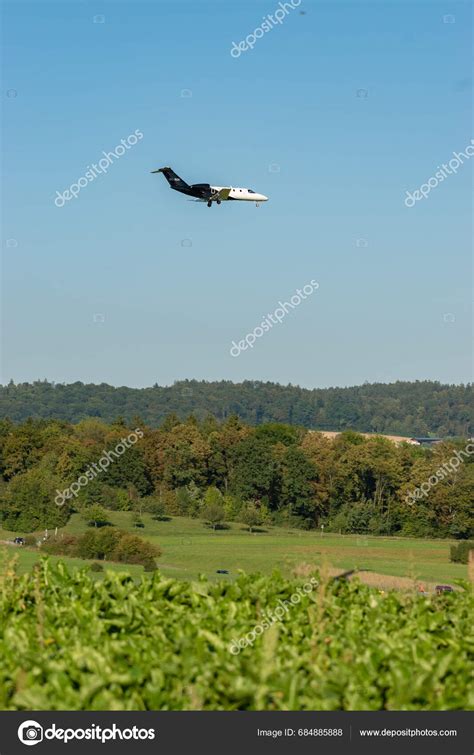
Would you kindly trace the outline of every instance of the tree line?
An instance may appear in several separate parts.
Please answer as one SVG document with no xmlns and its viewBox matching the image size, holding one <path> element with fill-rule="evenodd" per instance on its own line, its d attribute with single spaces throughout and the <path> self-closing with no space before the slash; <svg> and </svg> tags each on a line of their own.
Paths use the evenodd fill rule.
<svg viewBox="0 0 474 755">
<path fill-rule="evenodd" d="M 166 387 L 155 386 L 143 389 L 76 383 L 66 385 L 40 381 L 0 386 L 0 415 L 21 423 L 29 418 L 56 418 L 75 423 L 92 416 L 110 423 L 120 414 L 128 423 L 138 414 L 149 426 L 158 427 L 174 411 L 182 421 L 192 413 L 201 421 L 209 414 L 222 421 L 235 414 L 248 424 L 258 425 L 270 422 L 277 422 L 314 429 L 338 431 L 348 429 L 359 431 L 409 436 L 469 437 L 474 434 L 472 409 L 474 405 L 472 385 L 444 385 L 438 382 L 426 381 L 365 384 L 361 386 L 310 390 L 291 385 L 284 386 L 269 382 L 247 381 L 238 384 L 227 381 L 212 382 L 188 380 Z"/>
<path fill-rule="evenodd" d="M 30 419 L 17 425 L 10 420 L 0 420 L 0 513 L 3 529 L 26 533 L 65 525 L 73 512 L 81 512 L 89 522 L 106 524 L 106 510 L 130 511 L 138 528 L 143 511 L 159 517 L 184 515 L 199 517 L 215 528 L 227 521 L 243 522 L 251 529 L 271 524 L 309 529 L 324 527 L 329 531 L 393 535 L 468 538 L 473 536 L 474 454 L 462 452 L 466 441 L 448 441 L 427 449 L 406 444 L 397 445 L 382 437 L 366 437 L 348 430 L 331 440 L 316 432 L 281 423 L 267 423 L 252 427 L 234 415 L 222 421 L 210 416 L 201 421 L 192 415 L 183 421 L 170 414 L 158 429 L 149 426 L 137 417 L 129 427 L 121 418 L 108 424 L 92 417 L 74 424 L 60 420 Z M 132 429 L 140 428 L 140 438 L 134 445 L 122 443 Z M 439 471 L 457 453 L 461 461 L 440 475 Z M 107 452 L 113 461 L 103 469 L 96 464 Z M 110 449 L 123 447 L 123 453 L 111 456 Z M 85 477 L 95 464 L 98 473 Z"/>
</svg>

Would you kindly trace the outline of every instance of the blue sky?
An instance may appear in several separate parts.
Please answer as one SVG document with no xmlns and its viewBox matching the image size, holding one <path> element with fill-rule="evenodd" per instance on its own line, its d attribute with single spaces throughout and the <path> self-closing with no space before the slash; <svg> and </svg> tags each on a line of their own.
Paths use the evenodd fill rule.
<svg viewBox="0 0 474 755">
<path fill-rule="evenodd" d="M 277 1 L 187 2 L 4 4 L 4 216 L 2 245 L 4 318 L 2 382 L 42 379 L 142 386 L 184 379 L 269 380 L 312 387 L 421 379 L 461 382 L 472 380 L 470 303 L 472 299 L 470 194 L 473 160 L 468 161 L 411 208 L 404 206 L 405 190 L 414 191 L 471 141 L 472 55 L 470 4 L 452 2 L 303 2 L 238 58 L 230 56 L 232 43 L 242 41 L 279 7 Z M 168 164 L 187 181 L 250 187 L 271 197 L 262 207 L 231 202 L 209 208 L 169 189 L 163 177 L 149 171 Z M 238 341 L 313 278 L 320 288 L 235 359 L 228 353 L 233 340 Z M 63 207 L 55 207 L 54 198 L 138 128 L 144 137 Z"/>
</svg>

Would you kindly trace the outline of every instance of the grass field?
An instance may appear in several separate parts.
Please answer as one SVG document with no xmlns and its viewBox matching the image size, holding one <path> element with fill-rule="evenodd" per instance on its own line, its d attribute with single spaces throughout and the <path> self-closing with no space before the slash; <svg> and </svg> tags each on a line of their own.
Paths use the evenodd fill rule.
<svg viewBox="0 0 474 755">
<path fill-rule="evenodd" d="M 332 569 L 367 569 L 380 575 L 421 580 L 430 583 L 450 583 L 456 578 L 467 578 L 466 566 L 449 563 L 449 549 L 453 541 L 329 534 L 272 528 L 251 534 L 239 523 L 229 523 L 228 529 L 213 531 L 206 527 L 202 521 L 181 517 L 174 517 L 168 521 L 156 521 L 146 514 L 142 516 L 146 527 L 132 530 L 162 547 L 162 555 L 158 562 L 159 568 L 165 575 L 192 580 L 203 574 L 212 580 L 218 577 L 216 569 L 229 569 L 228 579 L 234 578 L 239 570 L 269 574 L 276 568 L 287 576 L 303 565 L 322 566 Z M 18 556 L 20 571 L 27 571 L 40 556 L 40 552 L 21 547 L 1 546 L 3 553 Z M 129 512 L 110 512 L 110 521 L 120 528 L 132 531 Z M 77 513 L 61 531 L 79 535 L 88 528 Z M 128 572 L 133 576 L 139 576 L 143 567 L 112 564 L 107 564 L 107 568 Z M 0 540 L 8 540 L 23 533 L 0 530 Z M 71 566 L 83 566 L 85 562 L 78 559 L 62 558 Z"/>
</svg>

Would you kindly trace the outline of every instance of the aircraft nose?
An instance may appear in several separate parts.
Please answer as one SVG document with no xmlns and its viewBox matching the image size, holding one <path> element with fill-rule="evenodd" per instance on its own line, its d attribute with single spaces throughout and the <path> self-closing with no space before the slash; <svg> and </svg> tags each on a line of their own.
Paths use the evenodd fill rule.
<svg viewBox="0 0 474 755">
<path fill-rule="evenodd" d="M 268 201 L 268 197 L 264 195 L 259 195 L 259 200 L 257 201 Z"/>
</svg>

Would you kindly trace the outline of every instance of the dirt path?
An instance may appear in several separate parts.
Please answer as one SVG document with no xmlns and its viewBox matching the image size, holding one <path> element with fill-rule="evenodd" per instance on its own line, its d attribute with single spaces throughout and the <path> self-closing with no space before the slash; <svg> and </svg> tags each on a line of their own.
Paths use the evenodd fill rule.
<svg viewBox="0 0 474 755">
<path fill-rule="evenodd" d="M 430 594 L 434 594 L 437 582 L 431 582 L 423 580 L 414 580 L 408 577 L 401 577 L 379 573 L 371 571 L 358 571 L 348 577 L 350 580 L 357 579 L 362 583 L 368 586 L 374 587 L 384 591 L 393 590 L 414 592 L 419 592 L 419 586 L 423 585 L 426 592 Z M 300 577 L 308 575 L 315 571 L 315 566 L 308 564 L 302 564 L 294 570 L 295 575 Z M 323 572 L 329 577 L 334 577 L 345 573 L 347 570 L 339 568 L 323 568 Z M 455 585 L 451 585 L 454 589 L 458 589 Z"/>
</svg>

